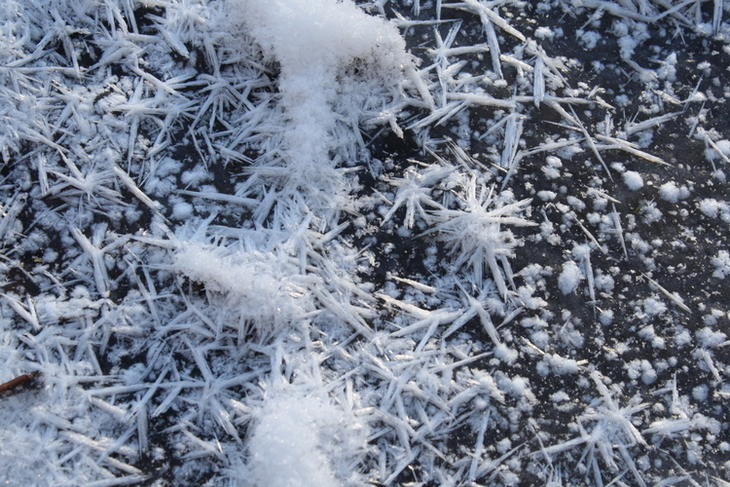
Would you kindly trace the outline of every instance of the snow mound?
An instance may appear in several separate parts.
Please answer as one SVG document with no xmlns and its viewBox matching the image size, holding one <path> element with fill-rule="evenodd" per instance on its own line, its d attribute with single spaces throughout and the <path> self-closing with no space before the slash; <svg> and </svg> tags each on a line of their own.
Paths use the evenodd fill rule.
<svg viewBox="0 0 730 487">
<path fill-rule="evenodd" d="M 266 400 L 260 412 L 248 445 L 250 450 L 250 461 L 249 466 L 254 485 L 258 487 L 334 487 L 344 485 L 348 471 L 338 471 L 336 467 L 355 463 L 367 448 L 366 428 L 351 416 L 319 397 L 309 397 L 295 387 L 288 387 L 280 391 L 276 391 L 273 398 Z"/>
</svg>

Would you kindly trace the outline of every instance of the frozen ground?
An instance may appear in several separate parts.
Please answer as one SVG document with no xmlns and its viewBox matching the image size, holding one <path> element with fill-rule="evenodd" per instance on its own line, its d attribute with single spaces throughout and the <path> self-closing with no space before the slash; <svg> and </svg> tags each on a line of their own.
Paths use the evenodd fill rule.
<svg viewBox="0 0 730 487">
<path fill-rule="evenodd" d="M 727 178 L 730 167 L 730 5 L 719 0 L 379 1 L 291 0 L 5 0 L 0 3 L 0 135 L 1 140 L 0 383 L 31 372 L 39 376 L 0 395 L 0 483 L 21 486 L 500 486 L 730 486 L 730 195 Z"/>
</svg>

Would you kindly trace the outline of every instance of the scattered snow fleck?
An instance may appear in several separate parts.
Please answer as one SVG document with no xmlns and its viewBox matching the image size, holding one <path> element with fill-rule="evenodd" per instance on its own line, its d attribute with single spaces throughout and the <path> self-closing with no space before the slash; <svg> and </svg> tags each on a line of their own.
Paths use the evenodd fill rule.
<svg viewBox="0 0 730 487">
<path fill-rule="evenodd" d="M 720 250 L 717 255 L 711 258 L 711 262 L 715 267 L 713 274 L 713 276 L 718 278 L 723 279 L 730 274 L 730 253 L 726 250 Z"/>
<path fill-rule="evenodd" d="M 725 333 L 711 329 L 710 327 L 704 327 L 696 332 L 696 337 L 700 346 L 706 348 L 711 348 L 715 347 L 719 345 L 727 340 L 727 336 Z"/>
<path fill-rule="evenodd" d="M 563 265 L 562 271 L 558 279 L 558 284 L 562 293 L 566 295 L 574 292 L 580 282 L 584 277 L 583 273 L 575 262 L 571 261 L 566 261 Z"/>
<path fill-rule="evenodd" d="M 642 176 L 638 172 L 632 171 L 626 171 L 623 175 L 624 183 L 632 190 L 637 190 L 644 186 L 644 182 Z"/>
<path fill-rule="evenodd" d="M 193 213 L 193 205 L 187 202 L 180 202 L 173 205 L 172 217 L 177 220 L 185 220 L 191 217 Z"/>
<path fill-rule="evenodd" d="M 661 198 L 667 201 L 672 203 L 676 203 L 688 197 L 690 193 L 688 188 L 685 186 L 678 187 L 676 183 L 671 181 L 662 185 L 659 189 L 659 193 Z"/>
<path fill-rule="evenodd" d="M 667 311 L 667 307 L 665 303 L 659 299 L 653 296 L 647 298 L 643 301 L 643 305 L 644 311 L 648 316 L 653 317 L 661 314 Z"/>
</svg>

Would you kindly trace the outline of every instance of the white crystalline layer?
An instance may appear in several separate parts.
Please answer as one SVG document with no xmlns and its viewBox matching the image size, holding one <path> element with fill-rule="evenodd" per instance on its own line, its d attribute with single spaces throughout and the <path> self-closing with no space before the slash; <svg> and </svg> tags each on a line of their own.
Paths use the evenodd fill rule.
<svg viewBox="0 0 730 487">
<path fill-rule="evenodd" d="M 4 278 L 21 269 L 21 281 L 42 278 L 40 296 L 5 282 L 0 312 L 2 381 L 28 370 L 43 370 L 43 390 L 0 398 L 4 428 L 0 434 L 0 482 L 16 485 L 124 485 L 153 481 L 135 473 L 146 457 L 200 467 L 214 475 L 206 484 L 235 485 L 230 473 L 247 486 L 403 484 L 400 468 L 427 485 L 491 484 L 518 485 L 526 465 L 545 451 L 549 485 L 617 479 L 638 485 L 671 484 L 681 477 L 662 478 L 650 464 L 655 448 L 633 461 L 642 434 L 674 435 L 705 428 L 712 436 L 688 438 L 679 446 L 727 451 L 718 422 L 683 412 L 696 408 L 684 385 L 681 397 L 665 386 L 676 361 L 698 346 L 697 367 L 714 375 L 717 382 L 692 388 L 693 399 L 716 401 L 728 392 L 723 382 L 726 312 L 713 309 L 699 332 L 667 321 L 668 304 L 683 302 L 665 289 L 666 305 L 656 297 L 634 297 L 613 328 L 614 310 L 628 301 L 614 293 L 637 277 L 608 269 L 599 249 L 608 253 L 624 219 L 632 253 L 646 255 L 652 249 L 634 212 L 615 200 L 614 221 L 605 212 L 610 190 L 590 204 L 582 195 L 582 171 L 570 157 L 594 145 L 589 129 L 567 146 L 546 159 L 545 178 L 576 177 L 577 188 L 557 180 L 536 195 L 550 206 L 485 192 L 495 175 L 485 154 L 451 158 L 434 128 L 452 118 L 460 124 L 458 138 L 468 141 L 475 119 L 468 103 L 502 104 L 512 111 L 501 120 L 521 121 L 528 97 L 562 106 L 555 96 L 609 95 L 598 86 L 572 90 L 561 78 L 580 66 L 523 49 L 523 44 L 503 44 L 502 60 L 518 69 L 515 85 L 483 71 L 482 45 L 468 46 L 473 34 L 456 35 L 466 16 L 454 23 L 448 9 L 477 9 L 485 27 L 496 72 L 500 63 L 498 30 L 523 20 L 520 2 L 443 2 L 443 24 L 400 17 L 397 24 L 418 37 L 415 52 L 429 52 L 426 35 L 451 33 L 437 45 L 441 60 L 412 77 L 403 41 L 393 24 L 363 14 L 351 0 L 278 0 L 49 2 L 47 18 L 37 12 L 46 2 L 5 1 L 0 3 L 0 49 L 5 105 L 3 127 L 36 131 L 0 130 L 0 144 L 11 174 L 20 166 L 28 175 L 1 186 L 3 196 L 23 186 L 23 204 L 1 201 L 0 231 L 8 256 L 0 264 Z M 659 349 L 672 338 L 682 354 L 631 361 L 624 372 L 647 385 L 632 399 L 619 367 L 611 366 L 611 383 L 590 393 L 585 374 L 606 364 L 598 354 L 583 369 L 583 332 L 590 336 L 593 323 L 551 313 L 568 300 L 547 296 L 545 280 L 556 271 L 562 292 L 575 293 L 582 281 L 607 337 L 649 317 L 659 323 L 641 327 L 636 335 Z M 428 240 L 429 274 L 402 278 L 394 267 L 382 292 L 398 309 L 369 308 L 377 284 L 365 281 L 382 256 L 398 256 L 402 243 L 382 251 L 338 233 L 353 219 L 358 232 L 398 218 L 407 229 L 430 227 L 433 233 L 400 232 L 398 237 Z M 435 109 L 443 112 L 410 126 L 424 152 L 409 164 L 426 166 L 396 183 L 400 164 L 348 157 L 343 147 L 370 147 L 358 136 L 362 121 L 389 122 L 397 134 L 397 117 Z M 512 271 L 514 250 L 530 237 L 515 238 L 509 227 L 528 225 L 554 204 L 572 216 L 560 223 L 546 211 L 541 235 L 558 251 L 543 271 Z M 533 391 L 548 392 L 552 381 L 534 381 L 526 353 L 536 356 L 538 374 L 574 374 L 552 398 L 568 411 L 586 410 L 568 426 L 574 437 L 540 431 L 542 418 Z M 393 191 L 365 203 L 337 168 L 348 164 L 385 165 Z M 162 114 L 179 110 L 205 119 L 185 134 L 204 160 L 195 168 L 166 156 L 164 134 L 175 131 L 182 120 Z M 519 159 L 533 150 L 534 137 L 493 126 L 484 134 L 512 163 L 509 176 L 519 183 Z M 634 12 L 609 2 L 592 2 L 597 21 L 623 10 L 632 15 L 614 25 L 625 59 L 643 51 Z M 176 233 L 191 216 L 217 213 L 224 217 L 198 236 L 207 243 L 165 240 L 161 219 Z M 219 193 L 217 157 L 246 163 L 246 177 L 236 179 L 236 195 Z M 114 219 L 121 208 L 140 231 L 119 239 L 93 229 L 102 214 Z M 61 245 L 46 249 L 45 265 L 12 245 L 44 247 L 44 219 L 57 219 Z M 231 24 L 206 23 L 212 11 L 224 6 L 246 44 L 237 49 L 218 43 Z M 91 43 L 99 49 L 100 67 L 85 67 L 84 79 L 67 76 L 74 56 Z M 679 33 L 695 5 L 665 6 L 660 0 L 643 2 L 640 9 L 679 19 Z M 565 230 L 585 218 L 592 245 L 574 245 L 570 262 L 559 273 L 560 251 L 584 239 Z M 310 196 L 315 193 L 343 215 L 330 233 Z M 708 198 L 697 205 L 706 216 L 730 222 L 728 203 Z M 643 75 L 672 80 L 677 57 L 672 54 L 653 71 L 628 64 Z M 430 10 L 434 2 L 357 2 L 401 15 L 403 4 Z M 634 342 L 606 342 L 603 350 L 624 365 Z M 492 342 L 483 343 L 459 328 L 478 315 Z M 726 164 L 730 142 L 720 139 L 707 148 L 710 162 Z M 253 326 L 262 336 L 252 340 L 215 326 Z M 726 250 L 712 260 L 718 279 L 730 274 Z M 146 420 L 164 414 L 168 431 L 148 434 Z M 645 223 L 662 218 L 653 201 L 640 204 Z M 629 189 L 640 189 L 640 175 L 616 167 Z M 251 245 L 242 234 L 259 242 L 273 234 L 290 246 Z M 207 300 L 192 286 L 181 286 L 170 271 L 203 285 Z M 679 201 L 685 188 L 670 182 L 661 195 Z M 514 100 L 487 97 L 488 86 L 507 88 Z M 119 191 L 121 183 L 148 207 L 141 211 Z M 633 113 L 636 99 L 618 94 L 614 103 Z M 612 109 L 603 123 L 607 135 L 622 116 Z M 535 37 L 562 37 L 562 29 L 536 28 Z M 253 224 L 227 205 L 240 205 L 256 214 Z M 698 92 L 681 103 L 707 102 L 709 114 L 713 101 Z M 262 386 L 279 372 L 292 385 Z M 635 418 L 636 402 L 649 399 L 652 408 Z M 425 102 L 397 98 L 414 87 Z M 373 435 L 344 406 L 361 411 Z M 142 213 L 151 209 L 159 219 L 148 228 Z M 193 484 L 173 468 L 171 483 Z M 29 146 L 17 160 L 6 158 L 22 144 Z M 483 193 L 467 195 L 470 176 Z M 150 150 L 146 138 L 160 129 L 160 138 Z M 482 424 L 473 452 L 467 438 Z M 169 62 L 169 46 L 187 61 Z M 250 125 L 238 138 L 238 115 Z M 576 106 L 575 119 L 596 116 Z M 595 156 L 615 149 L 598 142 Z M 601 175 L 590 184 L 607 191 Z M 73 238 L 63 231 L 70 222 L 77 229 Z M 341 326 L 349 315 L 357 331 Z M 28 267 L 11 269 L 16 256 Z M 36 93 L 15 93 L 38 83 Z M 671 103 L 673 85 L 661 94 Z M 467 441 L 449 439 L 462 430 Z M 366 324 L 356 320 L 375 309 Z M 249 44 L 255 38 L 265 58 Z"/>
</svg>

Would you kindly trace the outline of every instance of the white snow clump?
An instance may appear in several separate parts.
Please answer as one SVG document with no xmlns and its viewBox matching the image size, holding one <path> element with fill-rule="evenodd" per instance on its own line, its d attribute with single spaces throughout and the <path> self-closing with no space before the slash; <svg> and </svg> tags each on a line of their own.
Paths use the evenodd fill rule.
<svg viewBox="0 0 730 487">
<path fill-rule="evenodd" d="M 214 302 L 222 304 L 225 308 L 237 310 L 240 319 L 255 326 L 260 333 L 276 330 L 306 313 L 314 310 L 314 304 L 305 284 L 305 279 L 314 279 L 314 277 L 299 275 L 296 263 L 288 256 L 266 251 L 230 251 L 222 246 L 215 246 L 191 241 L 183 244 L 175 256 L 174 269 L 192 280 L 203 284 Z"/>
<path fill-rule="evenodd" d="M 335 142 L 331 134 L 337 118 L 336 111 L 345 111 L 348 116 L 358 116 L 361 107 L 349 105 L 352 97 L 337 97 L 346 88 L 343 82 L 348 67 L 361 64 L 360 73 L 372 82 L 368 90 L 361 82 L 357 88 L 361 93 L 376 90 L 378 84 L 395 90 L 402 77 L 403 70 L 412 62 L 405 48 L 405 42 L 394 25 L 384 20 L 368 15 L 351 0 L 229 0 L 231 21 L 241 26 L 262 49 L 267 59 L 280 65 L 279 85 L 282 106 L 290 123 L 289 130 L 285 137 L 292 157 L 304 163 L 316 162 L 327 159 L 327 152 Z"/>
<path fill-rule="evenodd" d="M 626 171 L 623 175 L 624 183 L 632 190 L 637 190 L 644 186 L 644 182 L 642 176 L 638 172 L 632 171 Z"/>
<path fill-rule="evenodd" d="M 583 273 L 576 263 L 570 260 L 563 263 L 563 269 L 558 279 L 558 283 L 562 294 L 566 295 L 574 292 L 580 282 L 584 277 Z"/>
<path fill-rule="evenodd" d="M 690 192 L 688 188 L 685 186 L 678 187 L 672 180 L 662 185 L 659 190 L 660 197 L 665 200 L 671 203 L 676 203 L 680 200 L 685 199 L 689 196 Z"/>
<path fill-rule="evenodd" d="M 728 275 L 730 275 L 730 254 L 725 250 L 720 250 L 716 256 L 711 258 L 711 262 L 715 267 L 715 271 L 713 272 L 713 276 L 720 279 L 724 279 Z"/>
<path fill-rule="evenodd" d="M 249 442 L 250 460 L 248 465 L 254 485 L 260 487 L 341 487 L 347 479 L 340 477 L 347 472 L 338 472 L 338 465 L 347 465 L 357 461 L 359 455 L 365 452 L 367 441 L 366 427 L 353 418 L 321 398 L 304 396 L 301 391 L 293 386 L 278 392 L 272 399 L 266 400 Z"/>
</svg>

